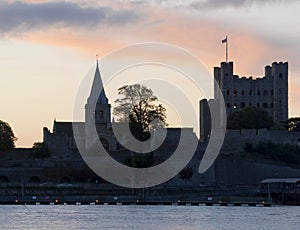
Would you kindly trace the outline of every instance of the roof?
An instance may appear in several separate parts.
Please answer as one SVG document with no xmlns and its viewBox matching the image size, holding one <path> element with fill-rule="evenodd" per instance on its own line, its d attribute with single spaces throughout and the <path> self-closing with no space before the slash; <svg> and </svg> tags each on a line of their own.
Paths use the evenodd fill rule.
<svg viewBox="0 0 300 230">
<path fill-rule="evenodd" d="M 89 103 L 94 104 L 98 103 L 101 104 L 106 105 L 108 104 L 108 100 L 106 96 L 100 73 L 99 67 L 98 64 L 98 60 L 97 63 L 94 77 L 91 92 L 87 102 L 91 102 Z M 99 94 L 99 90 L 101 90 L 100 95 Z"/>
<path fill-rule="evenodd" d="M 268 178 L 263 180 L 259 183 L 289 183 L 293 184 L 291 183 L 296 183 L 300 182 L 300 178 Z"/>
<path fill-rule="evenodd" d="M 60 134 L 65 134 L 69 136 L 73 136 L 73 124 L 75 124 L 79 126 L 84 126 L 85 123 L 83 122 L 60 122 L 54 121 L 53 129 L 53 133 Z"/>
</svg>

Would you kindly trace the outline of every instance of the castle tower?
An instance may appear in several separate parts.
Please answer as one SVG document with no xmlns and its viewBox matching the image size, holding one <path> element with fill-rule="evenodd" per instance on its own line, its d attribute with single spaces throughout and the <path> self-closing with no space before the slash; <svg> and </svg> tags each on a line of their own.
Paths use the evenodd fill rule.
<svg viewBox="0 0 300 230">
<path fill-rule="evenodd" d="M 93 140 L 93 138 L 88 130 L 91 130 L 93 126 L 96 126 L 97 133 L 100 140 L 103 146 L 108 150 L 116 150 L 116 142 L 113 136 L 111 129 L 111 107 L 106 96 L 101 77 L 99 67 L 98 61 L 97 59 L 96 67 L 90 96 L 89 97 L 85 106 L 85 118 L 86 140 L 86 148 L 92 147 L 96 140 Z"/>
<path fill-rule="evenodd" d="M 280 63 L 275 62 L 270 66 L 265 66 L 265 77 L 253 79 L 252 77 L 247 78 L 234 75 L 233 70 L 233 62 L 222 62 L 220 67 L 214 67 L 214 77 L 215 81 L 214 90 L 214 99 L 216 100 L 220 98 L 218 94 L 217 87 L 221 87 L 220 88 L 224 98 L 227 114 L 228 115 L 236 111 L 238 111 L 250 106 L 265 109 L 276 125 L 282 125 L 282 122 L 286 122 L 288 118 L 288 63 L 278 62 Z"/>
<path fill-rule="evenodd" d="M 277 123 L 284 122 L 288 120 L 288 64 L 287 62 L 283 63 L 281 62 L 277 63 L 275 62 L 273 63 L 272 64 L 272 72 L 273 82 L 274 94 L 273 98 L 274 102 L 273 119 L 275 123 Z"/>
</svg>

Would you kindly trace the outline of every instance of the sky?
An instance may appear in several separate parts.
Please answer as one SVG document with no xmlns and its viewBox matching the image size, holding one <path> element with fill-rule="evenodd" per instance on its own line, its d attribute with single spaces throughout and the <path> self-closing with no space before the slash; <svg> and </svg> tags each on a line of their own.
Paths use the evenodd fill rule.
<svg viewBox="0 0 300 230">
<path fill-rule="evenodd" d="M 16 143 L 17 147 L 30 147 L 35 141 L 42 141 L 42 127 L 52 128 L 54 118 L 58 121 L 72 121 L 74 99 L 79 86 L 87 72 L 94 67 L 96 54 L 104 56 L 116 50 L 133 44 L 147 42 L 162 42 L 182 47 L 190 52 L 202 62 L 210 72 L 225 59 L 225 47 L 220 41 L 229 35 L 229 59 L 234 62 L 234 72 L 241 76 L 262 77 L 265 66 L 275 61 L 289 61 L 289 117 L 300 116 L 300 57 L 300 38 L 299 21 L 300 1 L 288 0 L 268 0 L 264 1 L 254 0 L 188 0 L 184 1 L 158 0 L 143 1 L 139 0 L 91 1 L 76 0 L 62 1 L 20 0 L 21 1 L 5 0 L 0 2 L 0 102 L 1 106 L 0 119 L 9 123 L 18 139 Z M 171 119 L 170 126 L 178 124 Z M 108 99 L 113 102 L 116 97 Z"/>
</svg>

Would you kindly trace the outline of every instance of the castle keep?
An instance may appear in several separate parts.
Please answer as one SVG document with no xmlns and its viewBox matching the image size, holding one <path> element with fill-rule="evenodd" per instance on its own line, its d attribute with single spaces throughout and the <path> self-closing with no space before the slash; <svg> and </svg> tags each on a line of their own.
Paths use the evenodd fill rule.
<svg viewBox="0 0 300 230">
<path fill-rule="evenodd" d="M 287 121 L 288 117 L 288 63 L 276 62 L 272 63 L 272 66 L 266 66 L 264 76 L 260 78 L 253 79 L 252 77 L 247 78 L 245 77 L 239 78 L 239 76 L 233 74 L 233 62 L 225 63 L 227 62 L 222 62 L 220 67 L 214 67 L 214 77 L 215 81 L 214 90 L 214 98 L 217 99 L 221 96 L 217 94 L 216 88 L 220 86 L 223 95 L 228 115 L 241 109 L 251 106 L 265 109 L 274 122 L 278 124 Z"/>
<path fill-rule="evenodd" d="M 215 107 L 220 97 L 219 92 L 222 92 L 227 112 L 227 116 L 236 111 L 238 111 L 250 106 L 260 108 L 262 108 L 267 111 L 270 117 L 271 117 L 275 124 L 279 125 L 288 120 L 288 62 L 273 62 L 271 66 L 266 66 L 264 75 L 262 78 L 244 77 L 240 77 L 233 72 L 233 62 L 222 62 L 220 67 L 214 67 L 214 98 L 208 101 L 204 99 L 200 101 L 200 134 L 202 139 L 209 137 L 210 129 L 210 113 L 208 104 Z M 218 87 L 220 87 L 221 91 L 217 91 Z"/>
</svg>

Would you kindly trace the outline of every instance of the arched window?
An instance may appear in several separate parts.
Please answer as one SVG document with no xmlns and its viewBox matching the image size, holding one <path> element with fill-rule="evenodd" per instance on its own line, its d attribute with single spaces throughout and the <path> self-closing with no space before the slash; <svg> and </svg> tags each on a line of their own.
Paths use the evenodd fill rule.
<svg viewBox="0 0 300 230">
<path fill-rule="evenodd" d="M 241 92 L 241 95 L 245 95 L 243 94 L 245 93 L 243 89 Z"/>
<path fill-rule="evenodd" d="M 0 179 L 0 183 L 8 183 L 9 181 L 9 179 L 5 176 L 1 176 Z"/>
<path fill-rule="evenodd" d="M 268 91 L 266 90 L 264 90 L 263 95 L 266 96 L 268 95 Z"/>
<path fill-rule="evenodd" d="M 257 95 L 260 95 L 260 90 L 257 90 Z"/>
<path fill-rule="evenodd" d="M 40 181 L 39 177 L 35 176 L 34 176 L 30 178 L 28 182 L 31 183 L 40 183 Z"/>
<path fill-rule="evenodd" d="M 99 112 L 99 117 L 102 118 L 104 117 L 104 112 L 105 111 L 101 110 Z"/>
<path fill-rule="evenodd" d="M 106 150 L 109 150 L 109 141 L 108 143 L 107 139 L 101 137 L 100 140 L 103 146 Z"/>
<path fill-rule="evenodd" d="M 245 108 L 245 103 L 243 101 L 241 104 L 241 108 Z"/>
<path fill-rule="evenodd" d="M 61 178 L 60 183 L 69 184 L 71 183 L 71 179 L 69 177 L 65 176 L 66 177 Z"/>
</svg>

